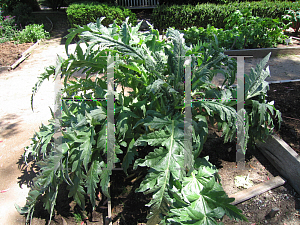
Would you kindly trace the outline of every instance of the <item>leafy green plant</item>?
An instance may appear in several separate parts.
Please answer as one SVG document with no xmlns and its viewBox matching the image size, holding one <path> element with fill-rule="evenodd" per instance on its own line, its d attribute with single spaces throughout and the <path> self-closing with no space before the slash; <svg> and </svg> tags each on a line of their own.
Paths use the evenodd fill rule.
<svg viewBox="0 0 300 225">
<path fill-rule="evenodd" d="M 82 221 L 82 217 L 79 213 L 75 213 L 73 214 L 76 222 L 78 224 Z"/>
<path fill-rule="evenodd" d="M 105 17 L 103 24 L 107 26 L 115 20 L 118 25 L 122 24 L 122 20 L 123 22 L 129 16 L 129 22 L 135 25 L 137 20 L 136 19 L 136 15 L 129 10 L 121 6 L 116 6 L 109 4 L 102 3 L 96 2 L 84 2 L 80 3 L 76 3 L 72 4 L 68 7 L 67 12 L 68 19 L 72 27 L 76 25 L 83 25 L 87 24 L 91 22 L 96 22 L 97 18 L 101 17 Z"/>
<path fill-rule="evenodd" d="M 16 28 L 18 28 L 16 23 L 15 16 L 2 16 L 2 12 L 0 9 L 0 33 L 1 37 L 0 42 L 1 43 L 9 41 L 15 41 L 19 43 L 22 43 L 35 42 L 40 39 L 44 39 L 49 37 L 49 33 L 47 32 L 43 29 L 43 25 L 32 24 L 28 25 L 23 30 L 19 30 Z"/>
<path fill-rule="evenodd" d="M 104 195 L 109 196 L 108 188 L 111 172 L 108 162 L 120 163 L 127 176 L 129 166 L 136 170 L 140 167 L 148 167 L 148 173 L 136 191 L 146 194 L 152 193 L 152 200 L 146 205 L 151 207 L 148 217 L 149 224 L 157 223 L 166 224 L 218 224 L 217 220 L 222 218 L 225 214 L 234 219 L 247 221 L 246 217 L 241 214 L 241 210 L 230 204 L 234 199 L 228 197 L 222 188 L 216 168 L 205 158 L 199 158 L 208 134 L 208 120 L 217 122 L 225 137 L 225 141 L 235 140 L 237 131 L 245 134 L 245 140 L 240 143 L 245 152 L 248 140 L 261 139 L 272 131 L 274 117 L 282 118 L 272 104 L 266 102 L 265 95 L 269 84 L 263 80 L 270 74 L 268 68 L 264 70 L 270 54 L 246 77 L 245 96 L 246 108 L 236 113 L 236 88 L 230 86 L 235 82 L 236 61 L 226 56 L 216 43 L 186 46 L 183 36 L 178 30 L 169 28 L 166 35 L 167 40 L 160 40 L 158 31 L 151 26 L 151 31 L 143 33 L 138 32 L 141 22 L 136 26 L 129 26 L 128 19 L 120 26 L 114 23 L 107 27 L 101 24 L 104 18 L 100 18 L 97 22 L 71 29 L 66 41 L 67 59 L 59 58 L 56 66 L 50 66 L 40 77 L 33 90 L 32 98 L 44 80 L 52 76 L 64 78 L 64 87 L 61 94 L 70 100 L 62 100 L 62 115 L 59 120 L 55 119 L 54 114 L 48 125 L 43 125 L 32 139 L 32 144 L 25 149 L 24 156 L 26 161 L 30 155 L 37 161 L 40 171 L 34 181 L 25 206 L 21 208 L 16 205 L 18 212 L 27 215 L 27 221 L 31 221 L 35 205 L 39 198 L 43 199 L 45 207 L 52 217 L 60 184 L 64 182 L 68 183 L 69 196 L 85 211 L 86 200 L 96 207 L 95 190 L 99 185 Z M 193 102 L 191 126 L 192 147 L 190 151 L 185 149 L 184 114 L 184 92 L 185 70 L 189 61 L 191 66 L 191 97 L 203 99 Z M 106 145 L 106 127 L 109 123 L 107 112 L 107 101 L 96 100 L 108 98 L 110 94 L 114 94 L 115 148 L 112 158 L 108 158 L 109 154 Z M 121 85 L 122 92 L 107 91 L 107 78 L 108 68 L 114 68 L 114 77 L 115 85 Z M 224 89 L 214 87 L 211 80 L 218 73 L 224 74 Z M 68 51 L 68 46 L 78 34 L 80 39 L 73 54 Z M 73 81 L 69 80 L 76 71 L 83 71 L 86 75 L 85 79 L 77 78 Z M 61 143 L 57 143 L 53 135 L 57 132 L 61 134 Z M 131 87 L 132 91 L 129 96 L 125 95 L 124 87 Z M 101 73 L 105 75 L 92 81 L 90 77 Z M 83 100 L 93 99 L 95 101 L 76 101 L 79 97 Z M 121 154 L 124 156 L 121 163 L 119 158 Z M 108 58 L 113 57 L 114 65 Z M 153 146 L 153 150 L 149 150 L 149 146 Z M 141 158 L 141 152 L 146 156 Z"/>
<path fill-rule="evenodd" d="M 294 10 L 290 9 L 286 11 L 286 14 L 282 16 L 282 19 L 287 22 L 288 22 L 287 26 L 289 26 L 293 28 L 295 33 L 298 33 L 300 26 L 300 8 L 297 9 L 299 10 Z"/>
<path fill-rule="evenodd" d="M 225 27 L 228 30 L 233 28 L 238 30 L 240 36 L 244 42 L 244 49 L 247 45 L 250 49 L 251 48 L 263 47 L 262 48 L 275 46 L 276 48 L 277 43 L 281 43 L 288 37 L 283 34 L 283 28 L 286 26 L 278 19 L 264 18 L 252 16 L 251 8 L 247 8 L 242 11 L 236 10 L 230 17 L 225 20 L 227 23 Z"/>
<path fill-rule="evenodd" d="M 299 8 L 299 1 L 294 4 L 290 1 L 258 1 L 244 2 L 239 1 L 235 2 L 231 2 L 230 4 L 212 4 L 212 3 L 192 5 L 164 5 L 160 4 L 157 8 L 154 9 L 152 15 L 151 20 L 155 28 L 160 30 L 164 30 L 170 27 L 182 30 L 186 28 L 194 26 L 197 27 L 202 27 L 206 28 L 208 24 L 215 27 L 221 28 L 225 28 L 226 24 L 224 20 L 237 10 L 242 11 L 250 6 L 251 10 L 253 16 L 258 17 L 265 18 L 280 19 L 287 9 L 294 9 Z"/>
<path fill-rule="evenodd" d="M 28 25 L 21 31 L 17 34 L 16 39 L 19 43 L 25 43 L 36 42 L 37 40 L 49 38 L 49 33 L 43 29 L 43 25 L 33 24 L 29 24 L 31 25 Z"/>
<path fill-rule="evenodd" d="M 287 27 L 278 19 L 264 18 L 252 16 L 250 8 L 248 8 L 241 11 L 238 10 L 233 13 L 226 19 L 225 18 L 226 24 L 225 29 L 219 29 L 212 26 L 208 25 L 206 29 L 202 27 L 198 28 L 194 27 L 189 28 L 182 31 L 185 35 L 184 37 L 189 44 L 195 44 L 199 41 L 206 42 L 214 41 L 215 37 L 218 39 L 219 46 L 228 49 L 258 48 L 259 47 L 263 48 L 268 47 L 276 47 L 278 43 L 282 43 L 287 37 L 282 31 Z"/>
<path fill-rule="evenodd" d="M 13 16 L 2 16 L 2 11 L 0 8 L 0 37 L 1 35 L 0 43 L 1 43 L 14 40 L 17 33 L 18 32 L 17 29 L 14 18 Z"/>
</svg>

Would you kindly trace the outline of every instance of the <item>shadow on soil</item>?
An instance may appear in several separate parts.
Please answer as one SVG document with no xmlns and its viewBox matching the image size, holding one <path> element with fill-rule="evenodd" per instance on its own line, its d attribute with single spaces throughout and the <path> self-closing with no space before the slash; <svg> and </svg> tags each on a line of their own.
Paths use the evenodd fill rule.
<svg viewBox="0 0 300 225">
<path fill-rule="evenodd" d="M 32 159 L 32 157 L 31 156 L 28 160 L 27 166 L 25 162 L 24 164 L 24 159 L 21 155 L 17 163 L 18 165 L 18 167 L 21 171 L 22 174 L 19 178 L 18 176 L 18 181 L 19 187 L 22 187 L 23 184 L 27 185 L 28 187 L 32 187 L 33 185 L 33 178 L 35 178 L 39 169 L 39 168 L 36 164 Z"/>
<path fill-rule="evenodd" d="M 0 119 L 0 137 L 7 138 L 15 135 L 19 133 L 18 128 L 19 124 L 23 121 L 19 119 L 18 120 L 19 116 L 15 114 L 6 114 L 5 116 Z"/>
</svg>

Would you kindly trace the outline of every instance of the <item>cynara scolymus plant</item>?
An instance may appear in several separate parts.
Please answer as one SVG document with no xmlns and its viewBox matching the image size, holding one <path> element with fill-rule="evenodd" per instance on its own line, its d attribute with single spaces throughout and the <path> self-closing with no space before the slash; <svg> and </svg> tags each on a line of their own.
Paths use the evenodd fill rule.
<svg viewBox="0 0 300 225">
<path fill-rule="evenodd" d="M 64 78 L 64 88 L 61 93 L 67 98 L 96 99 L 104 99 L 112 92 L 107 90 L 107 68 L 114 68 L 114 83 L 123 87 L 121 92 L 114 92 L 115 146 L 114 163 L 120 162 L 120 154 L 124 156 L 121 164 L 126 176 L 129 167 L 136 169 L 140 167 L 148 167 L 148 173 L 136 192 L 152 193 L 152 199 L 147 206 L 151 206 L 147 224 L 214 224 L 226 214 L 232 219 L 247 220 L 236 207 L 230 204 L 234 199 L 228 198 L 221 185 L 217 170 L 206 158 L 198 158 L 208 135 L 208 120 L 217 122 L 225 137 L 225 141 L 234 140 L 237 132 L 244 132 L 246 137 L 241 148 L 246 149 L 248 139 L 254 140 L 271 131 L 273 127 L 273 114 L 281 118 L 273 105 L 266 102 L 265 95 L 268 86 L 264 79 L 270 74 L 265 68 L 269 55 L 246 77 L 245 96 L 246 105 L 244 110 L 236 112 L 236 101 L 230 101 L 236 97 L 237 89 L 228 87 L 235 82 L 236 61 L 228 57 L 214 44 L 204 44 L 187 47 L 183 35 L 179 31 L 172 29 L 167 30 L 166 40 L 160 40 L 158 31 L 154 29 L 144 33 L 138 31 L 141 23 L 134 27 L 126 21 L 120 27 L 114 23 L 107 27 L 101 25 L 102 17 L 97 22 L 71 29 L 66 41 L 67 59 L 59 58 L 57 65 L 49 67 L 40 77 L 33 90 L 33 96 L 44 81 L 52 76 Z M 31 154 L 41 169 L 29 194 L 26 205 L 22 208 L 16 206 L 19 212 L 27 215 L 28 222 L 32 218 L 35 205 L 41 196 L 45 207 L 49 212 L 51 218 L 55 205 L 59 186 L 65 181 L 68 185 L 69 194 L 84 211 L 87 197 L 92 205 L 96 207 L 95 196 L 96 188 L 100 186 L 103 193 L 109 197 L 108 188 L 112 171 L 107 169 L 106 126 L 108 124 L 107 101 L 62 101 L 62 114 L 58 128 L 54 116 L 48 125 L 43 125 L 33 138 L 31 145 L 27 147 L 24 155 L 26 160 Z M 185 74 L 190 64 L 191 72 L 191 95 L 193 99 L 210 99 L 210 101 L 193 101 L 191 121 L 192 151 L 185 150 Z M 211 80 L 218 72 L 224 75 L 223 89 L 214 87 Z M 68 46 L 78 34 L 80 38 L 74 53 L 68 52 Z M 77 70 L 86 73 L 85 79 L 76 78 L 75 81 L 70 79 Z M 53 137 L 56 132 L 61 132 L 61 143 L 56 146 Z M 129 96 L 125 95 L 125 86 L 132 89 Z M 105 74 L 92 81 L 91 75 Z M 106 57 L 113 57 L 114 64 L 109 64 Z M 145 157 L 141 157 L 140 152 L 147 153 Z M 153 146 L 154 150 L 149 152 L 149 146 Z M 244 120 L 247 125 L 244 129 Z"/>
</svg>

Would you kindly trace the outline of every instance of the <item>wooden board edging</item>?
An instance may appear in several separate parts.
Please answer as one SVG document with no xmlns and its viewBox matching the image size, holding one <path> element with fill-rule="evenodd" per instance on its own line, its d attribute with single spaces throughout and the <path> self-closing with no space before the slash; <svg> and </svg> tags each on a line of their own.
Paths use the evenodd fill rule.
<svg viewBox="0 0 300 225">
<path fill-rule="evenodd" d="M 300 195 L 300 156 L 285 142 L 276 135 L 271 135 L 263 142 L 257 141 L 256 144 L 257 147 L 270 162 L 278 171 L 282 177 L 286 179 L 297 192 Z"/>
<path fill-rule="evenodd" d="M 255 58 L 263 58 L 268 54 L 271 52 L 271 57 L 274 57 L 280 55 L 295 55 L 300 54 L 300 47 L 289 47 L 285 48 L 270 48 L 254 49 L 250 49 L 232 50 L 228 50 L 224 52 L 225 55 L 232 56 L 251 56 Z"/>
<path fill-rule="evenodd" d="M 229 196 L 231 198 L 235 198 L 235 201 L 230 204 L 235 205 L 240 203 L 249 199 L 265 192 L 272 189 L 282 185 L 286 182 L 284 179 L 279 176 L 277 176 L 275 177 L 262 183 L 256 185 L 245 190 L 241 191 L 238 192 Z"/>
<path fill-rule="evenodd" d="M 30 52 L 38 46 L 41 41 L 42 40 L 39 40 L 31 46 L 25 51 L 22 54 L 21 58 L 20 58 L 12 65 L 10 67 L 11 70 L 15 69 L 18 65 L 31 55 L 31 53 Z"/>
</svg>

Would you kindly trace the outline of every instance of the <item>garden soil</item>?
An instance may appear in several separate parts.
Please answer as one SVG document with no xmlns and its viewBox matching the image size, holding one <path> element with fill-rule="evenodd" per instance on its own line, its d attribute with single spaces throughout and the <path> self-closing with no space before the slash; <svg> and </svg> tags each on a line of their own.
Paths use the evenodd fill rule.
<svg viewBox="0 0 300 225">
<path fill-rule="evenodd" d="M 46 66 L 55 64 L 57 54 L 65 57 L 64 46 L 60 38 L 54 38 L 41 43 L 32 52 L 30 57 L 12 71 L 1 71 L 0 76 L 0 94 L 1 98 L 0 117 L 0 219 L 2 224 L 12 225 L 25 224 L 25 218 L 15 210 L 14 203 L 24 206 L 31 181 L 35 173 L 24 165 L 21 156 L 24 151 L 24 147 L 30 144 L 30 139 L 42 123 L 46 123 L 51 117 L 49 107 L 54 108 L 54 84 L 52 79 L 45 81 L 34 98 L 34 107 L 32 112 L 30 104 L 31 91 L 39 76 Z M 211 126 L 209 137 L 201 156 L 209 156 L 211 162 L 219 168 L 223 186 L 228 195 L 241 190 L 234 185 L 234 177 L 238 175 L 249 175 L 255 185 L 279 175 L 275 168 L 255 149 L 249 150 L 246 155 L 246 161 L 245 170 L 235 171 L 235 145 L 230 143 L 224 144 L 219 132 Z M 300 201 L 300 197 L 288 183 L 282 186 L 267 192 L 238 205 L 248 219 L 250 223 L 235 223 L 227 218 L 225 218 L 224 224 L 258 224 L 295 225 L 300 224 Z M 140 193 L 133 193 L 147 172 L 142 170 L 128 178 L 125 178 L 121 171 L 113 171 L 111 187 L 114 224 L 127 224 L 134 225 L 146 222 L 145 218 L 150 209 L 144 206 L 150 200 L 150 196 L 144 196 Z M 275 99 L 275 107 L 277 103 L 284 116 L 290 118 L 283 118 L 287 128 L 295 137 L 286 141 L 293 144 L 294 151 L 299 149 L 299 127 L 290 127 L 297 124 L 296 120 L 300 118 L 299 113 L 299 89 L 299 83 L 291 84 L 270 84 L 270 100 Z M 294 55 L 270 58 L 269 64 L 272 77 L 267 79 L 279 80 L 300 79 L 300 56 Z M 73 225 L 80 221 L 73 218 L 77 207 L 67 198 L 67 194 L 63 188 L 59 193 L 57 205 L 57 214 L 51 224 Z M 98 206 L 92 214 L 88 214 L 89 220 L 84 224 L 103 224 L 103 216 L 107 210 L 106 200 L 99 191 L 97 200 Z M 47 215 L 39 204 L 32 225 L 44 225 L 47 221 Z M 280 211 L 274 218 L 265 217 L 273 207 L 278 207 Z M 246 74 L 251 64 L 255 65 L 260 59 L 247 59 L 245 66 Z M 299 114 L 292 114 L 293 110 Z M 287 109 L 287 104 L 292 104 Z M 289 114 L 284 114 L 287 110 Z"/>
<path fill-rule="evenodd" d="M 1 54 L 0 57 L 0 67 L 9 66 L 14 65 L 12 64 L 20 58 L 21 58 L 23 52 L 27 50 L 33 43 L 30 43 L 16 44 L 13 42 L 6 42 L 4 43 L 0 43 Z"/>
</svg>

